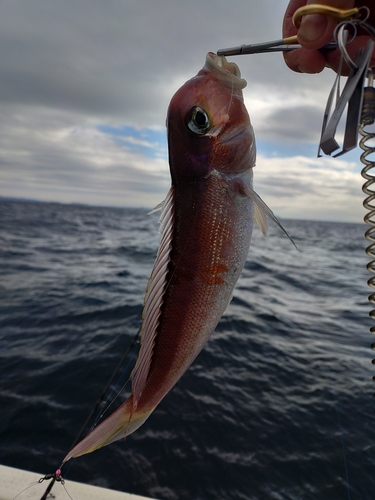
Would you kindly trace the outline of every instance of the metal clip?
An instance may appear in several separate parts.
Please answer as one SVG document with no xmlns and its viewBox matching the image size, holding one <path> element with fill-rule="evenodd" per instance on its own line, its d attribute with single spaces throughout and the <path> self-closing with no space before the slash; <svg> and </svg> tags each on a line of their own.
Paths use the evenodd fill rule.
<svg viewBox="0 0 375 500">
<path fill-rule="evenodd" d="M 342 93 L 337 99 L 335 108 L 330 118 L 329 117 L 335 92 L 339 93 L 339 70 L 328 99 L 324 116 L 321 136 L 319 147 L 318 156 L 321 156 L 320 151 L 322 150 L 326 155 L 330 155 L 340 147 L 335 138 L 336 131 L 344 111 L 347 107 L 347 113 L 344 137 L 342 150 L 333 157 L 339 156 L 353 149 L 357 146 L 358 132 L 363 100 L 364 83 L 375 44 L 371 38 L 365 48 L 359 50 L 353 63 L 345 50 L 346 36 L 344 33 L 345 23 L 340 27 L 338 33 L 338 41 L 342 56 L 351 67 L 351 71 Z"/>
</svg>

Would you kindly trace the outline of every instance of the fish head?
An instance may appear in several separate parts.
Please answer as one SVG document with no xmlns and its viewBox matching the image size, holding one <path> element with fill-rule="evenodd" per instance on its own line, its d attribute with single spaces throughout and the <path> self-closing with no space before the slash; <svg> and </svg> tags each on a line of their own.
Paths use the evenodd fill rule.
<svg viewBox="0 0 375 500">
<path fill-rule="evenodd" d="M 167 121 L 169 156 L 171 172 L 173 182 L 181 176 L 203 178 L 208 176 L 214 169 L 224 173 L 240 173 L 251 169 L 255 164 L 255 158 L 256 152 L 254 135 L 249 116 L 244 103 L 242 90 L 246 85 L 246 81 L 242 79 L 238 66 L 234 63 L 228 62 L 224 56 L 208 53 L 204 67 L 199 71 L 197 75 L 188 81 L 175 93 L 168 108 Z"/>
</svg>

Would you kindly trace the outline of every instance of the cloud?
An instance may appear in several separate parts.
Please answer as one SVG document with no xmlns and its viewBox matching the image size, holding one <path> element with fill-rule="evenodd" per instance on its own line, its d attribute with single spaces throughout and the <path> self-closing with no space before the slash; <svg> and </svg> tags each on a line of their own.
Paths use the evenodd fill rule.
<svg viewBox="0 0 375 500">
<path fill-rule="evenodd" d="M 22 107 L 17 117 L 0 127 L 0 145 L 2 152 L 2 167 L 0 171 L 0 183 L 2 187 L 2 195 L 39 199 L 47 201 L 75 202 L 104 205 L 152 207 L 162 200 L 169 187 L 169 170 L 166 158 L 148 158 L 130 146 L 120 145 L 109 135 L 101 131 L 89 121 L 77 125 L 77 115 L 67 112 L 63 115 L 47 109 L 29 108 Z"/>
<path fill-rule="evenodd" d="M 295 144 L 302 143 L 315 145 L 317 150 L 326 103 L 333 81 L 333 73 L 328 73 L 324 75 L 310 75 L 310 85 L 315 79 L 319 79 L 316 86 L 307 87 L 304 83 L 307 75 L 295 74 L 294 86 L 286 87 L 290 76 L 283 78 L 283 84 L 275 86 L 274 83 L 264 86 L 256 84 L 250 89 L 245 89 L 245 101 L 254 126 L 258 140 L 284 144 L 286 142 Z M 284 70 L 286 68 L 279 68 L 279 74 Z M 300 86 L 295 84 L 300 81 Z"/>
<path fill-rule="evenodd" d="M 174 91 L 187 79 L 196 74 L 203 64 L 206 52 L 215 51 L 222 46 L 243 43 L 252 38 L 259 39 L 264 35 L 263 22 L 279 36 L 280 26 L 274 17 L 278 11 L 281 21 L 284 1 L 277 6 L 269 0 L 260 7 L 242 0 L 236 2 L 236 8 L 224 1 L 207 2 L 166 0 L 161 3 L 142 0 L 135 2 L 121 2 L 110 0 L 104 4 L 85 0 L 76 3 L 18 0 L 2 3 L 0 22 L 0 43 L 4 50 L 0 72 L 0 102 L 12 102 L 74 110 L 99 116 L 116 118 L 136 126 L 163 125 L 167 105 Z M 251 80 L 264 81 L 262 69 L 271 66 L 272 55 L 261 63 L 243 59 L 244 67 L 250 67 Z M 267 8 L 273 5 L 273 17 L 269 16 Z"/>
<path fill-rule="evenodd" d="M 275 108 L 261 123 L 257 131 L 257 135 L 268 141 L 296 143 L 294 142 L 313 143 L 318 145 L 323 114 L 320 109 L 311 105 L 303 105 L 303 103 L 298 105 L 286 105 L 282 107 Z"/>
<path fill-rule="evenodd" d="M 329 220 L 359 222 L 363 220 L 364 212 L 362 204 L 364 197 L 361 188 L 363 181 L 358 171 L 358 166 L 355 162 L 331 158 L 311 158 L 300 156 L 294 156 L 282 158 L 269 157 L 258 155 L 257 165 L 254 171 L 254 181 L 255 189 L 263 198 L 273 211 L 281 217 L 311 220 Z"/>
<path fill-rule="evenodd" d="M 68 112 L 62 114 L 48 109 L 22 106 L 19 110 L 17 117 L 9 120 L 6 126 L 0 127 L 0 143 L 3 167 L 0 171 L 0 181 L 3 195 L 33 198 L 49 201 L 62 201 L 105 205 L 153 207 L 164 198 L 170 184 L 169 169 L 166 156 L 151 155 L 147 156 L 137 148 L 153 149 L 154 141 L 138 140 L 136 135 L 124 138 L 124 142 L 118 142 L 117 137 L 100 130 L 90 120 L 77 126 L 78 115 Z M 257 165 L 254 170 L 255 188 L 278 216 L 283 217 L 309 219 L 362 221 L 363 215 L 361 185 L 363 181 L 358 172 L 359 168 L 356 162 L 343 159 L 315 158 L 293 155 L 285 157 L 277 157 L 261 152 L 258 156 Z M 157 142 L 155 151 L 160 153 L 160 146 Z"/>
<path fill-rule="evenodd" d="M 110 205 L 153 206 L 163 198 L 170 182 L 166 155 L 165 120 L 168 104 L 174 92 L 203 66 L 206 53 L 223 48 L 279 38 L 287 0 L 258 2 L 217 0 L 210 2 L 173 0 L 125 2 L 114 0 L 105 1 L 53 2 L 46 0 L 11 0 L 0 4 L 0 42 L 2 49 L 0 74 L 0 195 Z M 334 78 L 334 73 L 327 70 L 321 76 L 295 74 L 286 67 L 280 54 L 233 57 L 248 83 L 244 96 L 255 128 L 260 155 L 256 172 L 258 186 L 271 196 L 274 208 L 283 216 L 314 216 L 314 205 L 317 218 L 337 218 L 354 217 L 357 197 L 343 202 L 345 196 L 356 196 L 348 185 L 358 186 L 348 160 L 343 162 L 340 174 L 325 159 L 317 166 L 314 162 L 325 102 Z M 263 177 L 263 171 L 272 174 L 272 184 Z M 336 209 L 329 205 L 328 198 L 337 202 Z"/>
</svg>

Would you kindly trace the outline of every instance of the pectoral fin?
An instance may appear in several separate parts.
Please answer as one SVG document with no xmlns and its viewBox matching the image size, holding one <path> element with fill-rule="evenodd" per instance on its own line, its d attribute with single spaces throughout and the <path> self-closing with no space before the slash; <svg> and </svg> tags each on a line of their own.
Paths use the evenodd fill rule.
<svg viewBox="0 0 375 500">
<path fill-rule="evenodd" d="M 255 191 L 250 187 L 243 182 L 241 188 L 243 194 L 247 196 L 254 201 L 255 205 L 254 210 L 254 215 L 255 219 L 265 237 L 267 235 L 268 223 L 266 217 L 267 216 L 275 222 L 291 241 L 297 250 L 299 250 L 297 246 L 294 241 L 277 218 L 273 212 Z"/>
<path fill-rule="evenodd" d="M 268 232 L 268 220 L 266 215 L 264 211 L 259 207 L 257 203 L 255 203 L 254 208 L 254 216 L 255 220 L 259 227 L 264 237 L 266 237 Z"/>
</svg>

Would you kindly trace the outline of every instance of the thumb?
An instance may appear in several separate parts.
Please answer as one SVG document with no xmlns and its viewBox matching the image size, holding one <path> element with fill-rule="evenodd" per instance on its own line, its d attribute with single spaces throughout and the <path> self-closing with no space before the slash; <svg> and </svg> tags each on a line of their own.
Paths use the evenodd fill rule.
<svg viewBox="0 0 375 500">
<path fill-rule="evenodd" d="M 298 33 L 298 42 L 305 48 L 312 49 L 316 49 L 320 48 L 329 42 L 333 37 L 333 33 L 337 23 L 333 18 L 323 14 L 310 14 L 303 17 Z"/>
</svg>

